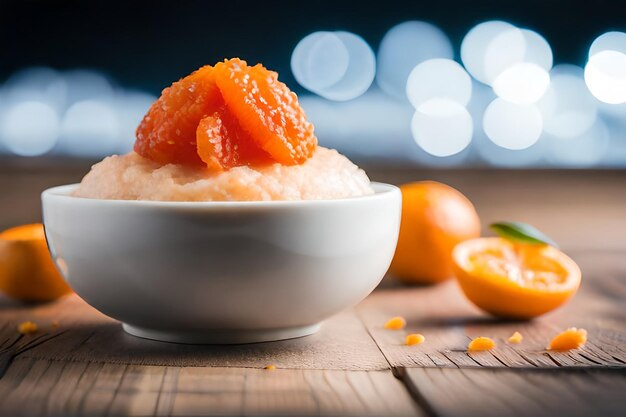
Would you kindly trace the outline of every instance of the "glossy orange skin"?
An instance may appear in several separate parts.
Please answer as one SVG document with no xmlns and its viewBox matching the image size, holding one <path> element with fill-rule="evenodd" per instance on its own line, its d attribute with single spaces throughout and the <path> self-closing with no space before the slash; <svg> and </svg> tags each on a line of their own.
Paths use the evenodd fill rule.
<svg viewBox="0 0 626 417">
<path fill-rule="evenodd" d="M 557 249 L 546 245 L 528 245 L 518 246 L 511 242 L 501 238 L 494 237 L 469 240 L 459 244 L 453 251 L 456 278 L 462 290 L 468 299 L 481 309 L 495 316 L 514 319 L 530 319 L 546 313 L 560 306 L 573 296 L 579 287 L 581 280 L 581 272 L 575 262 Z M 512 247 L 519 253 L 520 261 L 528 269 L 552 271 L 565 277 L 562 283 L 545 287 L 532 286 L 532 284 L 522 285 L 496 273 L 481 269 L 474 269 L 468 260 L 472 253 L 490 251 L 495 251 L 499 247 Z"/>
<path fill-rule="evenodd" d="M 235 58 L 216 64 L 216 81 L 227 107 L 238 120 L 242 128 L 253 138 L 256 143 L 279 163 L 287 165 L 301 164 L 311 156 L 316 149 L 317 141 L 312 124 L 308 121 L 304 112 L 300 106 L 297 97 L 286 85 L 279 81 L 277 73 L 266 69 L 262 65 L 248 66 L 246 62 Z"/>
<path fill-rule="evenodd" d="M 400 187 L 402 192 L 402 209 L 401 224 L 398 243 L 390 270 L 395 277 L 407 283 L 432 284 L 447 280 L 453 276 L 452 250 L 458 242 L 480 236 L 480 220 L 471 202 L 457 190 L 444 184 L 429 181 L 406 184 Z"/>
<path fill-rule="evenodd" d="M 8 229 L 0 234 L 0 291 L 9 296 L 18 300 L 30 302 L 39 301 L 48 301 L 56 299 L 72 291 L 56 268 L 49 252 L 46 242 L 42 224 L 30 224 Z"/>
</svg>

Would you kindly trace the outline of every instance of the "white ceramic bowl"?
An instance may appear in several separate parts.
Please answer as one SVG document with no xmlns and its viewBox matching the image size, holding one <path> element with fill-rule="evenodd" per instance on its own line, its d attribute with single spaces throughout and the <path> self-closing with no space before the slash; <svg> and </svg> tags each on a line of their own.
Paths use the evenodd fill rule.
<svg viewBox="0 0 626 417">
<path fill-rule="evenodd" d="M 397 241 L 400 220 L 401 196 L 399 188 L 374 182 L 375 195 L 344 199 L 311 201 L 235 202 L 174 202 L 99 200 L 70 196 L 76 185 L 51 188 L 42 194 L 44 224 L 51 253 L 70 286 L 87 302 L 105 314 L 121 321 L 126 332 L 137 336 L 166 341 L 189 343 L 243 343 L 276 340 L 308 335 L 318 330 L 321 321 L 343 309 L 359 302 L 375 288 L 389 267 Z"/>
</svg>

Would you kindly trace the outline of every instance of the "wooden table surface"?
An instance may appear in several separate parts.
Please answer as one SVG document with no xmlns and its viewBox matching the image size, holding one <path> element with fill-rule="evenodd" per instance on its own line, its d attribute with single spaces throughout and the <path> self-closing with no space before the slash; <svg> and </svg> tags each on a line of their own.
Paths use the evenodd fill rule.
<svg viewBox="0 0 626 417">
<path fill-rule="evenodd" d="M 626 406 L 626 171 L 430 171 L 375 169 L 368 170 L 372 178 L 395 183 L 428 178 L 442 180 L 464 191 L 475 203 L 484 223 L 496 220 L 518 220 L 532 222 L 553 237 L 582 266 L 583 284 L 575 298 L 563 308 L 533 321 L 503 321 L 486 316 L 466 301 L 453 281 L 430 287 L 403 287 L 388 278 L 362 303 L 327 320 L 317 335 L 287 341 L 233 346 L 192 346 L 149 341 L 124 334 L 119 323 L 95 311 L 76 296 L 41 305 L 23 305 L 0 298 L 0 416 L 151 415 L 376 416 L 625 416 Z M 0 168 L 0 227 L 38 219 L 37 194 L 45 187 L 80 179 L 81 169 L 14 171 Z M 589 330 L 589 341 L 583 349 L 562 353 L 546 351 L 545 346 L 554 334 L 572 325 Z M 467 353 L 466 345 L 476 335 L 494 337 L 498 347 L 490 352 Z M 15 326 L 25 319 L 37 322 L 42 330 L 33 335 L 19 335 Z M 405 316 L 409 325 L 403 331 L 384 330 L 386 320 L 395 315 Z M 424 333 L 427 342 L 416 346 L 403 345 L 406 333 Z M 516 330 L 525 335 L 521 345 L 508 345 L 505 339 Z M 273 371 L 262 369 L 271 363 L 278 368 Z"/>
</svg>

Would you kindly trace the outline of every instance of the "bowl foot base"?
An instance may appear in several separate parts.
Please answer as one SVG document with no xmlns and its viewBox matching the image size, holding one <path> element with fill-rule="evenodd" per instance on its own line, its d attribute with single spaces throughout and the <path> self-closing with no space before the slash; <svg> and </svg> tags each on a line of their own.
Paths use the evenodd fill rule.
<svg viewBox="0 0 626 417">
<path fill-rule="evenodd" d="M 168 342 L 190 344 L 239 344 L 265 342 L 282 340 L 296 338 L 310 335 L 315 333 L 319 330 L 321 325 L 319 323 L 306 326 L 286 328 L 258 330 L 225 330 L 213 331 L 209 330 L 205 331 L 166 331 L 156 330 L 130 325 L 123 322 L 123 330 L 130 334 L 142 338 Z"/>
</svg>

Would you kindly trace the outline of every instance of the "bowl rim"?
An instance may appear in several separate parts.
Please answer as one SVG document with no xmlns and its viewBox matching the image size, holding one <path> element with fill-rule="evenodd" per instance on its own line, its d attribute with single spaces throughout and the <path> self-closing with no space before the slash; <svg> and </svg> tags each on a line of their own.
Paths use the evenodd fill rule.
<svg viewBox="0 0 626 417">
<path fill-rule="evenodd" d="M 81 203 L 103 205 L 136 206 L 178 208 L 207 208 L 211 207 L 218 208 L 240 207 L 257 208 L 303 206 L 333 205 L 385 199 L 396 195 L 400 196 L 400 190 L 397 186 L 380 182 L 370 182 L 375 194 L 359 196 L 331 199 L 305 200 L 281 200 L 259 201 L 176 201 L 142 200 L 104 199 L 74 196 L 69 194 L 78 187 L 79 183 L 57 186 L 46 189 L 41 194 L 42 201 L 51 199 Z"/>
</svg>

